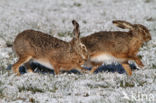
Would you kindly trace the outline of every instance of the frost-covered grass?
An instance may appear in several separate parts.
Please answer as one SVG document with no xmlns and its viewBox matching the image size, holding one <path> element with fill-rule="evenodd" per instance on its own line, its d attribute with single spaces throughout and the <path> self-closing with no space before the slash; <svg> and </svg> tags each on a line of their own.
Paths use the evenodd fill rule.
<svg viewBox="0 0 156 103">
<path fill-rule="evenodd" d="M 156 35 L 156 0 L 81 0 L 77 1 L 73 0 L 0 0 L 0 45 L 0 103 L 21 103 L 25 102 L 26 103 L 30 102 L 37 103 L 116 103 L 121 102 L 125 103 L 140 102 L 148 102 L 152 103 L 156 102 Z M 143 69 L 133 71 L 133 75 L 129 77 L 124 74 L 113 73 L 107 72 L 103 72 L 95 74 L 72 74 L 64 73 L 59 75 L 35 73 L 27 73 L 19 77 L 14 75 L 11 71 L 6 69 L 9 64 L 14 64 L 17 58 L 10 47 L 8 47 L 13 41 L 16 35 L 20 32 L 26 29 L 32 29 L 39 30 L 52 35 L 59 38 L 67 41 L 71 39 L 72 26 L 71 21 L 76 18 L 80 25 L 81 35 L 85 36 L 96 31 L 105 30 L 122 30 L 112 25 L 111 21 L 116 19 L 120 19 L 129 21 L 133 23 L 139 23 L 144 25 L 148 27 L 151 33 L 153 39 L 146 45 L 140 49 L 139 55 L 140 55 L 145 66 Z"/>
</svg>

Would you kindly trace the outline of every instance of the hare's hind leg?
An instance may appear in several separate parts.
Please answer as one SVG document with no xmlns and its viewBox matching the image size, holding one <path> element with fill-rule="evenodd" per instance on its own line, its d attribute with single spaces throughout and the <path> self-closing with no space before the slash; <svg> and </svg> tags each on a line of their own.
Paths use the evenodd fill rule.
<svg viewBox="0 0 156 103">
<path fill-rule="evenodd" d="M 132 72 L 129 64 L 128 63 L 127 61 L 126 63 L 122 63 L 122 65 L 127 74 L 130 76 L 132 75 Z"/>
<path fill-rule="evenodd" d="M 22 64 L 29 61 L 32 57 L 30 56 L 23 56 L 25 57 L 20 57 L 18 61 L 13 65 L 12 69 L 14 73 L 17 73 L 17 75 L 20 75 L 19 68 Z"/>
</svg>

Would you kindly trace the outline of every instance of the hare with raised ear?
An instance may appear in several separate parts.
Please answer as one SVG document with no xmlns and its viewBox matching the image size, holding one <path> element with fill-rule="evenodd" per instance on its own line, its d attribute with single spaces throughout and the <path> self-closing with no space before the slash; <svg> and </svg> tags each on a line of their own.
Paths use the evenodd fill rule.
<svg viewBox="0 0 156 103">
<path fill-rule="evenodd" d="M 51 68 L 54 68 L 55 73 L 58 74 L 61 69 L 66 70 L 70 70 L 74 68 L 76 68 L 85 70 L 87 69 L 83 69 L 81 66 L 88 58 L 88 53 L 86 48 L 84 44 L 81 43 L 80 38 L 79 24 L 74 20 L 73 19 L 72 23 L 74 27 L 73 34 L 74 32 L 74 38 L 69 42 L 63 41 L 61 40 L 39 31 L 30 30 L 26 30 L 18 34 L 16 38 L 15 39 L 13 46 L 14 51 L 15 51 L 19 58 L 19 60 L 13 65 L 12 70 L 19 75 L 20 75 L 19 68 L 22 64 L 27 64 L 24 66 L 26 66 L 28 71 L 32 72 L 32 70 L 30 66 L 30 61 L 33 62 L 37 62 Z"/>
<path fill-rule="evenodd" d="M 143 64 L 137 55 L 138 52 L 140 47 L 142 46 L 144 42 L 149 42 L 147 41 L 151 40 L 151 36 L 148 29 L 144 26 L 140 24 L 132 24 L 128 22 L 119 20 L 114 20 L 113 23 L 114 24 L 119 27 L 125 29 L 129 29 L 129 31 L 128 32 L 116 31 L 103 31 L 97 32 L 85 37 L 81 38 L 82 43 L 87 47 L 88 52 L 90 56 L 90 58 L 89 60 L 91 65 L 94 66 L 91 71 L 92 74 L 97 68 L 99 66 L 104 63 L 109 62 L 116 62 L 121 63 L 128 75 L 132 75 L 132 72 L 130 67 L 128 63 L 129 60 L 134 60 L 140 68 L 141 67 L 145 66 Z"/>
</svg>

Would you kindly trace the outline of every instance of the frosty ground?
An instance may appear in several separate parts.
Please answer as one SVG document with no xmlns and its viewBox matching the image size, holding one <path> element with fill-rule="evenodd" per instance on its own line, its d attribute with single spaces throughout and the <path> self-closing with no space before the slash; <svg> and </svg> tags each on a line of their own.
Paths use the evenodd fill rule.
<svg viewBox="0 0 156 103">
<path fill-rule="evenodd" d="M 78 0 L 80 1 L 72 0 L 0 0 L 0 69 L 0 103 L 26 103 L 30 102 L 41 103 L 116 103 L 121 102 L 125 103 L 140 102 L 147 102 L 152 103 L 156 102 L 156 35 L 156 0 Z M 143 69 L 133 71 L 133 75 L 129 77 L 125 74 L 114 73 L 108 72 L 102 72 L 95 74 L 74 74 L 64 73 L 59 75 L 36 73 L 27 73 L 19 77 L 14 75 L 12 71 L 6 69 L 8 65 L 16 62 L 17 58 L 15 54 L 12 50 L 10 46 L 18 33 L 26 29 L 30 29 L 39 30 L 43 32 L 47 33 L 56 37 L 67 41 L 71 40 L 71 34 L 73 26 L 71 22 L 74 18 L 76 20 L 80 23 L 81 37 L 85 36 L 97 31 L 108 30 L 106 31 L 122 30 L 112 25 L 111 21 L 117 19 L 126 20 L 133 23 L 139 23 L 144 25 L 148 27 L 152 36 L 152 40 L 147 44 L 141 48 L 139 54 L 145 66 Z"/>
</svg>

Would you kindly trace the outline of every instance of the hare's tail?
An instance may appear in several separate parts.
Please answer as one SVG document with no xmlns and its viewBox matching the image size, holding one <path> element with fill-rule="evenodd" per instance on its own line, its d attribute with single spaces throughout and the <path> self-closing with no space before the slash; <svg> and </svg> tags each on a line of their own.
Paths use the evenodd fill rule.
<svg viewBox="0 0 156 103">
<path fill-rule="evenodd" d="M 130 23 L 125 21 L 119 20 L 115 20 L 111 22 L 113 23 L 113 24 L 123 29 L 128 29 L 132 30 L 133 29 L 133 25 Z"/>
</svg>

